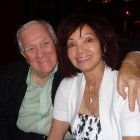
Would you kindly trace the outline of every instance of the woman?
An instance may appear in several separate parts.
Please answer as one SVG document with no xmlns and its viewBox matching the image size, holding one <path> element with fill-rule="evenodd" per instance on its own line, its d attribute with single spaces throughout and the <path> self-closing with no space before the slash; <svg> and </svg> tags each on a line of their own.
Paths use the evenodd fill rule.
<svg viewBox="0 0 140 140">
<path fill-rule="evenodd" d="M 80 140 L 124 140 L 140 140 L 140 115 L 138 111 L 138 106 L 136 105 L 135 113 L 129 112 L 128 104 L 128 100 L 124 101 L 118 93 L 117 88 L 117 78 L 118 72 L 115 70 L 117 66 L 119 55 L 119 48 L 117 42 L 116 36 L 112 27 L 105 19 L 89 16 L 91 15 L 75 15 L 67 17 L 65 20 L 63 20 L 58 29 L 57 36 L 58 34 L 58 47 L 57 45 L 58 60 L 61 69 L 67 78 L 62 81 L 58 89 L 55 99 L 55 104 L 52 125 L 48 140 L 62 140 L 68 129 L 71 125 L 71 132 L 75 139 Z"/>
</svg>

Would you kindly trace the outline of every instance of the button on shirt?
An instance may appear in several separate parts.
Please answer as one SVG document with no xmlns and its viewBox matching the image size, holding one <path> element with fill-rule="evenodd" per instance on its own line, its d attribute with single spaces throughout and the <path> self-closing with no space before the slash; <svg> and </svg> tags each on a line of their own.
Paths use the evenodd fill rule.
<svg viewBox="0 0 140 140">
<path fill-rule="evenodd" d="M 49 77 L 44 86 L 45 87 L 41 87 L 33 82 L 32 73 L 32 69 L 30 66 L 26 82 L 27 84 L 27 90 L 21 106 L 19 113 L 17 124 L 18 128 L 25 132 L 32 132 L 45 135 L 47 136 L 49 132 L 51 124 L 53 109 L 52 101 L 51 97 L 52 81 L 53 83 L 54 74 L 57 70 L 57 65 Z"/>
</svg>

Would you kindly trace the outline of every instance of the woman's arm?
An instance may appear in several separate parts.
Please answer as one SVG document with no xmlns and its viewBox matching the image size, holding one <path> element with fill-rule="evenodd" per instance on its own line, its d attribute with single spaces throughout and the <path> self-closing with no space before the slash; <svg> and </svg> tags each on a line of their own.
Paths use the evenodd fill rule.
<svg viewBox="0 0 140 140">
<path fill-rule="evenodd" d="M 122 140 L 140 140 L 140 136 L 131 136 L 129 137 L 122 137 Z"/>
<path fill-rule="evenodd" d="M 63 140 L 63 139 L 65 135 L 68 130 L 68 129 L 70 126 L 71 125 L 67 122 L 61 121 L 54 119 L 53 120 L 51 126 L 51 127 L 47 140 Z"/>
<path fill-rule="evenodd" d="M 132 52 L 128 54 L 123 61 L 119 72 L 118 83 L 118 92 L 122 95 L 124 99 L 126 98 L 126 94 L 124 90 L 124 87 L 128 86 L 129 105 L 129 107 L 130 111 L 134 111 L 135 107 L 135 98 L 137 98 L 137 102 L 139 106 L 139 112 L 140 110 L 140 52 Z"/>
</svg>

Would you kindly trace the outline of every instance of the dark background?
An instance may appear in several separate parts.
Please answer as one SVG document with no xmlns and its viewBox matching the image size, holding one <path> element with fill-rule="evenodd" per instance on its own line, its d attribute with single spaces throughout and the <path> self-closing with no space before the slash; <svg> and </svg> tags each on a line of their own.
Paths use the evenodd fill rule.
<svg viewBox="0 0 140 140">
<path fill-rule="evenodd" d="M 16 40 L 16 32 L 21 25 L 30 20 L 35 19 L 44 19 L 50 22 L 53 26 L 56 31 L 56 29 L 58 24 L 61 19 L 68 15 L 72 13 L 86 11 L 94 13 L 101 15 L 105 17 L 112 23 L 116 30 L 122 40 L 127 39 L 133 38 L 137 37 L 140 38 L 140 0 L 5 0 L 4 2 L 2 1 L 0 5 L 0 39 L 0 67 L 2 67 L 7 64 L 21 56 L 20 55 Z"/>
</svg>

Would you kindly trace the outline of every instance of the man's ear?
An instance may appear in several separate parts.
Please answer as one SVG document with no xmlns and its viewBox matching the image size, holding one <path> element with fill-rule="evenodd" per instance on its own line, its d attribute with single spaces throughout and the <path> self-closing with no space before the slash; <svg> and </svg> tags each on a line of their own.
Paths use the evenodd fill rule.
<svg viewBox="0 0 140 140">
<path fill-rule="evenodd" d="M 26 59 L 26 57 L 25 53 L 24 53 L 20 51 L 21 55 Z"/>
<path fill-rule="evenodd" d="M 20 51 L 21 54 L 25 59 L 28 64 L 28 60 L 25 54 L 25 53 Z"/>
</svg>

